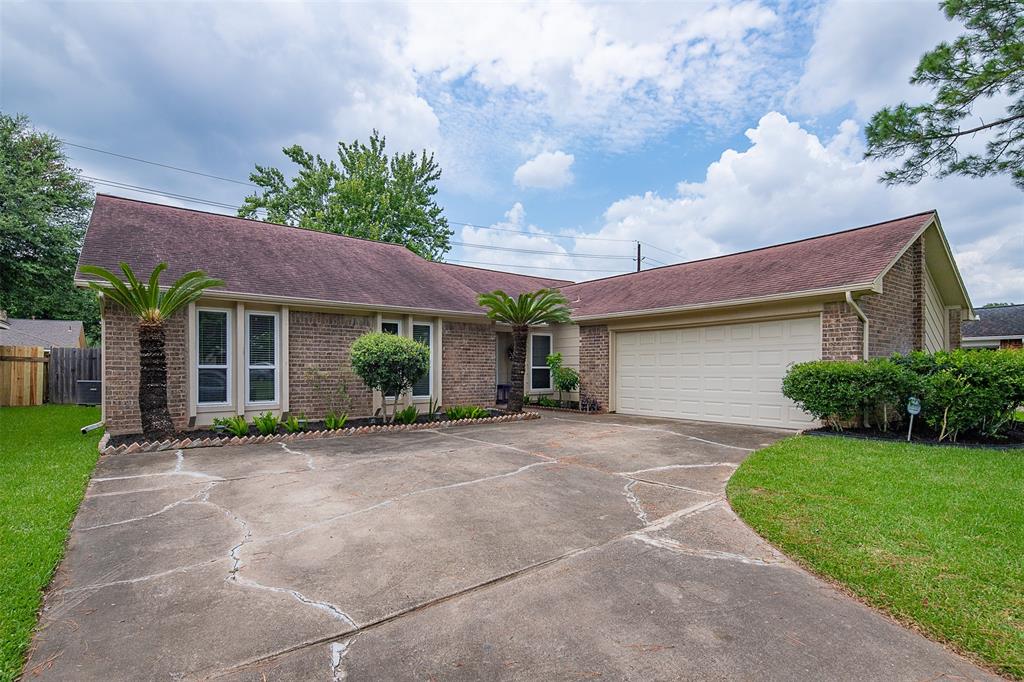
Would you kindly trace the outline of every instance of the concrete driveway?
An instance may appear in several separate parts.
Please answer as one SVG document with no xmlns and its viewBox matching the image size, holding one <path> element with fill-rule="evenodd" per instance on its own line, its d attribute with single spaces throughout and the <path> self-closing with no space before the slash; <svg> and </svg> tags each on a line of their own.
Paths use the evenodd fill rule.
<svg viewBox="0 0 1024 682">
<path fill-rule="evenodd" d="M 809 576 L 761 541 L 734 516 L 724 500 L 724 483 L 748 452 L 785 436 L 785 432 L 704 423 L 548 414 L 540 421 L 271 445 L 106 457 L 101 460 L 73 528 L 68 554 L 50 589 L 26 679 L 79 680 L 167 680 L 209 678 L 233 680 L 488 679 L 886 679 L 985 678 L 988 674 Z"/>
</svg>

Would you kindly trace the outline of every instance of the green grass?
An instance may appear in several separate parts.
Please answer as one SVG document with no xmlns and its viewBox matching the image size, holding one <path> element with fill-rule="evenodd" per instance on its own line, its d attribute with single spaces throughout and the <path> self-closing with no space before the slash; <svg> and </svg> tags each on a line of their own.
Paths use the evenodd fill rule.
<svg viewBox="0 0 1024 682">
<path fill-rule="evenodd" d="M 1024 680 L 1024 452 L 913 445 L 830 437 L 796 436 L 757 452 L 745 461 L 728 484 L 729 499 L 736 512 L 759 533 L 807 568 L 842 584 L 869 603 L 1009 676 Z"/>
<path fill-rule="evenodd" d="M 48 583 L 63 554 L 68 530 L 98 457 L 97 444 L 102 430 L 82 436 L 79 427 L 99 421 L 99 408 L 64 405 L 46 405 L 25 408 L 0 408 L 0 680 L 12 680 L 20 674 L 24 655 L 34 627 L 43 589 Z"/>
</svg>

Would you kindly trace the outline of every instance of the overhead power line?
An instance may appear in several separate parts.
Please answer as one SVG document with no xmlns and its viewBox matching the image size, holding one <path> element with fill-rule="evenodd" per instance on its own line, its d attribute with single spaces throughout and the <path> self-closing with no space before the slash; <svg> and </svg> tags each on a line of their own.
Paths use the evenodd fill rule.
<svg viewBox="0 0 1024 682">
<path fill-rule="evenodd" d="M 500 251 L 521 253 L 555 255 L 578 258 L 611 259 L 614 260 L 634 260 L 634 256 L 621 256 L 602 254 L 593 254 L 531 249 L 525 249 L 468 243 L 464 242 L 452 241 L 451 245 L 467 248 L 473 248 Z"/>
<path fill-rule="evenodd" d="M 61 140 L 63 144 L 77 148 L 166 169 L 258 189 L 261 187 L 250 182 L 181 167 L 108 150 L 72 142 L 65 140 Z M 564 239 L 626 243 L 637 243 L 638 240 L 631 239 L 596 237 L 581 235 L 566 235 L 551 233 L 539 233 L 523 229 L 482 225 L 449 219 L 448 223 L 479 229 L 522 234 L 551 239 Z M 143 188 L 131 184 L 94 178 L 89 181 L 158 196 L 163 196 L 205 205 L 235 210 L 240 207 L 211 200 L 148 188 Z M 686 258 L 680 254 L 647 242 L 640 242 L 646 246 L 681 259 Z M 598 255 L 566 254 L 578 257 L 599 257 Z M 535 251 L 535 253 L 554 253 L 556 252 Z M 627 257 L 608 256 L 608 258 L 625 258 Z M 523 250 L 526 254 L 532 251 Z"/>
<path fill-rule="evenodd" d="M 92 183 L 131 191 L 149 195 L 175 199 L 207 206 L 237 211 L 242 207 L 217 201 L 161 190 L 139 186 L 134 184 L 83 175 L 79 175 L 80 178 Z"/>
<path fill-rule="evenodd" d="M 252 183 L 189 169 L 144 159 L 75 143 L 70 142 L 66 140 L 62 140 L 63 144 L 70 146 L 137 162 L 204 177 L 241 185 L 259 189 L 259 186 Z"/>
<path fill-rule="evenodd" d="M 502 268 L 521 268 L 538 269 L 552 271 L 598 272 L 605 273 L 620 273 L 625 272 L 620 269 L 616 270 L 581 268 L 554 267 L 496 263 L 464 260 L 449 259 L 444 262 Z"/>
</svg>

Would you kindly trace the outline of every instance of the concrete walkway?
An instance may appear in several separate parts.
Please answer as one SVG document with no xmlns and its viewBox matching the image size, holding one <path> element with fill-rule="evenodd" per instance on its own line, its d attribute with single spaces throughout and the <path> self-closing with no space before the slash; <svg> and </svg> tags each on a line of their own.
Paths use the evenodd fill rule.
<svg viewBox="0 0 1024 682">
<path fill-rule="evenodd" d="M 724 483 L 748 452 L 785 436 L 785 432 L 704 423 L 548 414 L 541 421 L 314 441 L 292 446 L 262 445 L 102 458 L 74 525 L 68 553 L 47 596 L 25 679 L 94 680 L 634 679 L 982 679 L 989 674 L 810 577 L 764 543 L 734 516 L 724 499 Z"/>
</svg>

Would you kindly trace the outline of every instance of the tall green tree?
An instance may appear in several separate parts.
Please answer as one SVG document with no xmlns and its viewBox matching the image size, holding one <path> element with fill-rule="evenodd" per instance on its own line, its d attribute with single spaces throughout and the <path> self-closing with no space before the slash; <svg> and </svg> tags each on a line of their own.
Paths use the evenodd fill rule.
<svg viewBox="0 0 1024 682">
<path fill-rule="evenodd" d="M 165 322 L 177 311 L 200 298 L 206 289 L 224 285 L 223 281 L 206 276 L 202 271 L 192 271 L 181 276 L 164 291 L 160 289 L 159 277 L 168 266 L 162 262 L 154 268 L 147 283 L 140 281 L 127 263 L 121 262 L 120 266 L 125 280 L 105 268 L 86 264 L 81 267 L 82 274 L 92 276 L 100 281 L 89 281 L 89 287 L 102 294 L 137 317 L 138 327 L 140 378 L 138 392 L 138 402 L 143 433 L 148 440 L 161 440 L 173 434 L 174 428 L 168 411 L 165 336 Z"/>
<path fill-rule="evenodd" d="M 513 353 L 511 363 L 511 385 L 509 393 L 509 410 L 513 412 L 521 412 L 523 407 L 526 349 L 530 326 L 570 323 L 570 311 L 567 300 L 560 292 L 550 289 L 542 289 L 537 291 L 523 294 L 513 297 L 500 290 L 478 295 L 478 304 L 486 309 L 487 316 L 494 321 L 510 325 L 512 329 L 513 345 Z"/>
<path fill-rule="evenodd" d="M 52 135 L 35 130 L 25 116 L 12 116 L 0 112 L 0 309 L 6 310 L 10 317 L 27 318 L 83 320 L 90 342 L 96 342 L 99 334 L 99 307 L 94 293 L 74 287 L 74 272 L 94 198 L 91 187 L 77 177 L 78 170 L 70 167 L 59 140 Z"/>
<path fill-rule="evenodd" d="M 967 30 L 951 43 L 944 42 L 923 56 L 910 80 L 911 84 L 929 86 L 935 93 L 933 101 L 918 105 L 903 103 L 877 111 L 867 126 L 867 158 L 903 158 L 902 165 L 884 172 L 881 178 L 887 184 L 916 183 L 929 173 L 942 177 L 956 174 L 977 177 L 1008 173 L 1017 186 L 1024 190 L 1024 0 L 943 0 L 940 5 L 948 19 L 961 21 Z M 1000 102 L 1006 101 L 1005 110 L 994 118 L 983 120 L 972 114 L 979 101 L 994 98 Z M 978 138 L 984 141 L 984 151 L 965 152 L 962 145 Z"/>
<path fill-rule="evenodd" d="M 441 208 L 435 201 L 436 185 L 442 173 L 432 154 L 411 152 L 389 156 L 386 150 L 386 138 L 374 130 L 367 145 L 357 140 L 351 143 L 339 142 L 337 163 L 307 152 L 298 144 L 282 150 L 299 169 L 297 175 L 289 182 L 282 171 L 275 167 L 257 165 L 249 179 L 262 189 L 244 199 L 238 216 L 258 219 L 260 209 L 264 210 L 268 221 L 404 245 L 421 256 L 434 260 L 441 258 L 450 248 L 451 231 Z"/>
</svg>

